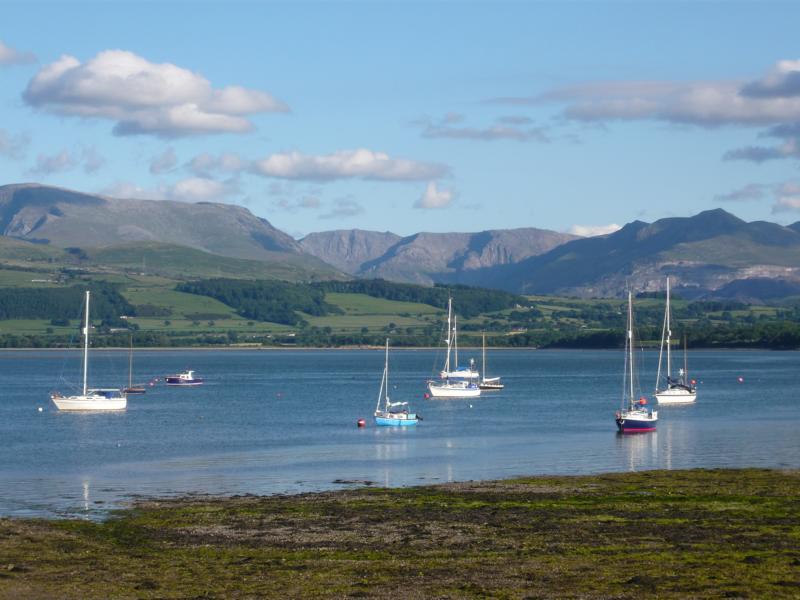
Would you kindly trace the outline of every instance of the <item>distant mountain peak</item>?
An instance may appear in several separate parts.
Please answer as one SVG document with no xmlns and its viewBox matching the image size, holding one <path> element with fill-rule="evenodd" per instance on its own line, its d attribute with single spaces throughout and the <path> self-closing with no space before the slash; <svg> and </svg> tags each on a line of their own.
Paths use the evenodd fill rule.
<svg viewBox="0 0 800 600">
<path fill-rule="evenodd" d="M 337 230 L 311 234 L 300 241 L 301 248 L 353 275 L 427 284 L 439 281 L 458 281 L 461 273 L 519 261 L 544 252 L 578 236 L 533 228 L 520 228 L 505 230 L 485 230 L 475 233 L 448 232 L 442 233 L 422 231 L 401 238 L 394 233 L 357 230 Z"/>
</svg>

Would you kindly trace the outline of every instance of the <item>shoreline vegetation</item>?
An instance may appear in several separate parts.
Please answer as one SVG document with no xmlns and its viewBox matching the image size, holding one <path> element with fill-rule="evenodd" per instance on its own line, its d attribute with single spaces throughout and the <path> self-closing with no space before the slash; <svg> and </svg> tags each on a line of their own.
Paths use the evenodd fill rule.
<svg viewBox="0 0 800 600">
<path fill-rule="evenodd" d="M 546 476 L 404 488 L 363 487 L 302 495 L 207 497 L 143 501 L 98 523 L 82 520 L 0 519 L 0 598 L 165 598 L 204 597 L 551 598 L 797 598 L 800 593 L 800 470 L 698 469 L 574 476 Z"/>
<path fill-rule="evenodd" d="M 66 348 L 78 346 L 83 293 L 89 288 L 93 295 L 93 347 L 128 347 L 131 340 L 136 348 L 239 347 L 341 348 L 382 346 L 388 336 L 394 348 L 426 348 L 440 345 L 446 323 L 446 300 L 452 296 L 458 320 L 461 347 L 479 346 L 484 332 L 489 348 L 538 348 L 607 349 L 623 347 L 625 327 L 621 299 L 517 295 L 506 292 L 458 285 L 429 287 L 378 280 L 333 281 L 310 283 L 229 279 L 171 280 L 154 276 L 66 273 L 63 279 L 32 288 L 23 273 L 0 269 L 0 348 Z M 685 334 L 689 349 L 722 348 L 800 349 L 800 298 L 785 298 L 771 305 L 745 303 L 732 300 L 684 299 L 672 294 L 673 337 L 677 346 Z M 646 347 L 656 347 L 661 339 L 664 305 L 663 293 L 647 292 L 636 297 L 638 337 Z"/>
</svg>

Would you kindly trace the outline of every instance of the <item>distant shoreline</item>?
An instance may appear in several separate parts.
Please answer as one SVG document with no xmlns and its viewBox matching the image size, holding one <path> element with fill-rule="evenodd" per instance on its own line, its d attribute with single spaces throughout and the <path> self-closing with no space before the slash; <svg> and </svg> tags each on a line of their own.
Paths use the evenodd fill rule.
<svg viewBox="0 0 800 600">
<path fill-rule="evenodd" d="M 259 346 L 246 347 L 212 346 L 150 347 L 134 348 L 135 353 L 148 352 L 188 351 L 207 352 L 224 352 L 273 351 L 277 352 L 292 351 L 324 351 L 328 352 L 370 350 L 384 350 L 384 346 L 357 346 L 323 347 L 306 346 L 290 347 Z M 568 348 L 562 347 L 552 348 L 499 346 L 495 347 L 487 346 L 485 350 L 495 352 L 520 352 L 543 351 L 563 352 L 570 351 L 589 351 L 622 352 L 623 348 Z M 800 349 L 779 349 L 760 347 L 723 347 L 711 348 L 691 348 L 690 353 L 717 351 L 741 352 L 747 351 L 796 352 Z M 82 348 L 40 348 L 22 347 L 20 348 L 0 348 L 0 353 L 7 352 L 82 352 Z M 413 351 L 424 351 L 445 350 L 438 346 L 421 346 L 417 347 L 401 346 L 391 346 L 392 352 Z M 92 353 L 109 351 L 114 352 L 122 351 L 129 352 L 129 347 L 92 347 Z M 472 347 L 468 346 L 459 348 L 462 352 L 466 351 L 481 353 L 481 347 Z M 656 346 L 644 348 L 644 351 L 651 351 L 655 352 L 660 349 Z"/>
</svg>

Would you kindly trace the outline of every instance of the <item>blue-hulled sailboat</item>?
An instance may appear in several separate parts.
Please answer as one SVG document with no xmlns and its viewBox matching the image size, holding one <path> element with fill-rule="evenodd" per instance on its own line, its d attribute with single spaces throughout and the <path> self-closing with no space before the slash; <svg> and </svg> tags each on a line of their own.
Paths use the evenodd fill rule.
<svg viewBox="0 0 800 600">
<path fill-rule="evenodd" d="M 408 402 L 392 402 L 389 397 L 388 392 L 389 385 L 388 372 L 388 367 L 389 339 L 386 340 L 385 363 L 375 413 L 374 413 L 376 425 L 383 426 L 407 426 L 416 425 L 421 418 L 415 413 L 408 412 Z M 383 402 L 383 409 L 380 408 Z"/>
</svg>

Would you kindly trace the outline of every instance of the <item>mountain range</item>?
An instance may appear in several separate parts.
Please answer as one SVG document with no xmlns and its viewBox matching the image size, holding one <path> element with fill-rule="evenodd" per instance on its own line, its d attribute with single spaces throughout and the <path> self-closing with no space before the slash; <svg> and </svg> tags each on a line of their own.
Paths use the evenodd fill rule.
<svg viewBox="0 0 800 600">
<path fill-rule="evenodd" d="M 374 232 L 359 230 L 343 230 L 312 233 L 299 241 L 303 250 L 356 277 L 376 278 L 429 285 L 438 282 L 461 279 L 462 274 L 516 263 L 547 252 L 560 245 L 578 238 L 574 235 L 533 228 L 522 228 L 507 230 L 489 230 L 476 233 L 419 233 L 405 237 L 388 232 Z"/>
<path fill-rule="evenodd" d="M 759 291 L 765 279 L 781 283 L 786 290 L 796 289 L 800 283 L 800 227 L 796 224 L 787 227 L 764 221 L 746 222 L 721 209 L 714 209 L 689 217 L 664 218 L 651 224 L 636 221 L 611 234 L 571 241 L 543 254 L 509 265 L 462 274 L 458 281 L 530 294 L 553 294 L 598 297 L 617 296 L 629 285 L 638 291 L 662 291 L 666 275 L 672 276 L 677 291 L 687 297 L 717 296 L 754 300 L 764 296 Z"/>
<path fill-rule="evenodd" d="M 535 228 L 488 230 L 475 233 L 419 233 L 408 236 L 355 229 L 313 233 L 297 241 L 241 206 L 205 202 L 194 203 L 113 198 L 35 184 L 0 185 L 0 261 L 55 261 L 77 256 L 95 265 L 126 270 L 147 262 L 148 271 L 163 269 L 189 277 L 214 275 L 308 280 L 354 276 L 425 284 L 456 283 L 490 287 L 528 294 L 551 294 L 593 297 L 620 296 L 628 285 L 638 291 L 663 290 L 665 275 L 673 277 L 673 285 L 684 297 L 717 297 L 755 300 L 800 295 L 800 222 L 786 226 L 764 221 L 746 222 L 719 208 L 688 217 L 666 218 L 650 223 L 635 220 L 612 234 L 587 238 Z"/>
</svg>

